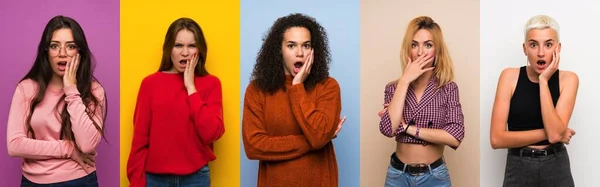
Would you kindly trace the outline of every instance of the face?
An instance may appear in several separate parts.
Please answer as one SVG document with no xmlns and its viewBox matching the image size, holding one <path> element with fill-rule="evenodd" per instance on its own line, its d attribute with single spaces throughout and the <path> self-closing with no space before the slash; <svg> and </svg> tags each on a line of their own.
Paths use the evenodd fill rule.
<svg viewBox="0 0 600 187">
<path fill-rule="evenodd" d="M 177 33 L 174 45 L 171 52 L 171 60 L 173 65 L 170 71 L 177 73 L 183 73 L 187 65 L 187 61 L 191 59 L 192 55 L 197 54 L 198 50 L 196 42 L 194 33 L 186 29 L 182 29 Z"/>
<path fill-rule="evenodd" d="M 285 31 L 284 36 L 282 43 L 282 53 L 284 61 L 284 70 L 286 75 L 290 75 L 295 76 L 300 70 L 302 66 L 305 62 L 312 49 L 310 31 L 303 27 L 291 27 Z"/>
<path fill-rule="evenodd" d="M 419 57 L 419 56 L 426 55 L 428 56 L 435 55 L 435 47 L 433 41 L 433 37 L 429 31 L 424 29 L 420 29 L 414 34 L 411 46 L 410 53 L 410 57 L 412 61 L 413 61 Z M 424 67 L 430 67 L 433 65 L 433 61 L 428 64 Z"/>
<path fill-rule="evenodd" d="M 78 53 L 78 49 L 73 38 L 71 29 L 60 29 L 53 32 L 50 44 L 48 47 L 48 56 L 50 63 L 50 65 L 55 75 L 61 77 L 64 75 L 67 63 L 69 61 Z"/>
<path fill-rule="evenodd" d="M 538 74 L 542 73 L 548 66 L 553 59 L 553 53 L 556 51 L 560 51 L 561 44 L 559 43 L 557 37 L 557 33 L 553 30 L 549 28 L 545 29 L 533 29 L 528 31 L 526 36 L 526 40 L 523 45 L 523 49 L 532 70 Z"/>
</svg>

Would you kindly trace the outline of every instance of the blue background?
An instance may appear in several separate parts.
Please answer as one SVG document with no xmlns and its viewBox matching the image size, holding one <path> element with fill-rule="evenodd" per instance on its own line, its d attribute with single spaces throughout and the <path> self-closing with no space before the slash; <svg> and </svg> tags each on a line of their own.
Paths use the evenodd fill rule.
<svg viewBox="0 0 600 187">
<path fill-rule="evenodd" d="M 330 75 L 337 80 L 341 87 L 342 103 L 342 116 L 348 116 L 341 131 L 333 142 L 337 158 L 339 175 L 339 185 L 344 187 L 359 186 L 360 170 L 360 152 L 359 111 L 360 106 L 359 99 L 359 21 L 359 0 L 337 1 L 325 1 L 311 0 L 282 2 L 274 0 L 265 0 L 255 1 L 241 0 L 241 81 L 240 106 L 243 106 L 244 95 L 255 63 L 256 55 L 262 44 L 262 39 L 277 18 L 285 16 L 291 13 L 302 13 L 315 18 L 326 30 L 329 38 L 332 61 L 330 68 Z M 240 139 L 241 151 L 241 187 L 256 186 L 258 173 L 258 161 L 248 159 L 243 148 L 243 143 Z"/>
</svg>

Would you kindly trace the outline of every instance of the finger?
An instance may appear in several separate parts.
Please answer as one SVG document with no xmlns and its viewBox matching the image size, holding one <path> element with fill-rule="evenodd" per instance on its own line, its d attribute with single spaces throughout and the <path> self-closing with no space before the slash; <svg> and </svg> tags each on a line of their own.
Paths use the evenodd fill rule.
<svg viewBox="0 0 600 187">
<path fill-rule="evenodd" d="M 435 67 L 428 67 L 430 68 L 426 68 L 421 71 L 424 72 L 430 71 L 435 69 Z"/>
<path fill-rule="evenodd" d="M 308 64 L 307 74 L 309 74 L 311 70 L 313 62 L 314 62 L 314 50 L 311 50 L 310 55 L 308 58 L 308 60 L 309 66 Z"/>
<path fill-rule="evenodd" d="M 339 125 L 341 128 L 341 125 L 345 122 L 346 118 L 346 116 L 345 116 L 341 118 L 340 121 Z"/>
<path fill-rule="evenodd" d="M 383 107 L 388 107 L 390 105 L 388 104 L 383 104 Z"/>
<path fill-rule="evenodd" d="M 419 65 L 421 66 L 419 67 L 423 67 L 430 62 L 432 62 L 434 58 L 434 57 L 433 53 L 429 53 L 421 62 Z"/>
<path fill-rule="evenodd" d="M 572 130 L 571 129 L 572 136 L 576 134 L 576 131 Z"/>
<path fill-rule="evenodd" d="M 76 58 L 73 65 L 73 76 L 74 78 L 77 74 L 78 69 L 80 61 L 80 57 L 81 57 L 79 54 L 79 52 L 76 56 Z"/>
</svg>

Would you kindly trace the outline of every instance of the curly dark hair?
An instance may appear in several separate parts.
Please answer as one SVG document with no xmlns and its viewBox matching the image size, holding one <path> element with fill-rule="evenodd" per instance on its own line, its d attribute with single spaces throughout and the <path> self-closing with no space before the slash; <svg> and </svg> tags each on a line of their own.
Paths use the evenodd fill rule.
<svg viewBox="0 0 600 187">
<path fill-rule="evenodd" d="M 329 77 L 329 65 L 331 61 L 331 57 L 329 49 L 329 43 L 326 31 L 314 18 L 300 13 L 295 13 L 277 19 L 269 30 L 267 35 L 263 39 L 263 43 L 261 48 L 257 55 L 256 61 L 250 81 L 255 81 L 259 89 L 270 94 L 274 93 L 280 89 L 285 90 L 285 81 L 284 62 L 282 52 L 282 44 L 285 31 L 293 27 L 302 27 L 308 29 L 310 33 L 312 47 L 314 51 L 314 60 L 309 75 L 303 83 L 306 90 L 310 90 L 314 88 L 316 84 L 324 80 Z"/>
</svg>

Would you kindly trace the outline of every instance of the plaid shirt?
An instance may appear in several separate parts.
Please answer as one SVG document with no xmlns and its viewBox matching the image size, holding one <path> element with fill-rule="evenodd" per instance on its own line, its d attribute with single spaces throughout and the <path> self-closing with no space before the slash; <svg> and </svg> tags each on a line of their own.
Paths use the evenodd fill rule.
<svg viewBox="0 0 600 187">
<path fill-rule="evenodd" d="M 455 82 L 451 82 L 439 88 L 436 88 L 436 78 L 432 78 L 429 82 L 419 103 L 417 103 L 416 95 L 412 86 L 408 86 L 403 113 L 403 117 L 407 123 L 414 122 L 414 126 L 422 128 L 441 129 L 447 132 L 461 142 L 464 136 L 464 119 L 459 98 L 458 88 Z M 387 109 L 382 116 L 379 126 L 381 133 L 388 137 L 396 137 L 396 141 L 404 143 L 410 143 L 426 145 L 430 143 L 406 134 L 407 133 L 398 133 L 403 131 L 402 126 L 397 129 L 396 132 L 392 132 L 392 125 Z M 386 85 L 385 92 L 384 104 L 389 104 L 395 92 L 397 81 L 393 81 Z M 452 147 L 454 150 L 458 147 Z"/>
</svg>

